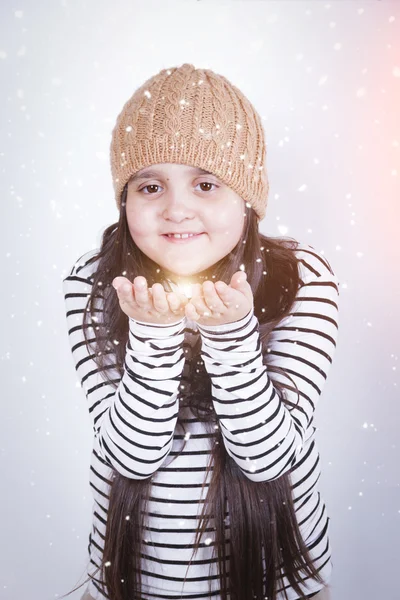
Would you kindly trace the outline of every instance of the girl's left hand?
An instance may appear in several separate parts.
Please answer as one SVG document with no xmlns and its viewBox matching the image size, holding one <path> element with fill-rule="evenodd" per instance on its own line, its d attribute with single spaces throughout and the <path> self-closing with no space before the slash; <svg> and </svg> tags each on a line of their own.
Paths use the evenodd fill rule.
<svg viewBox="0 0 400 600">
<path fill-rule="evenodd" d="M 253 294 L 245 273 L 241 270 L 233 273 L 229 286 L 219 280 L 214 284 L 210 279 L 201 284 L 199 283 L 192 285 L 192 295 L 185 307 L 185 314 L 187 318 L 197 322 L 201 325 L 208 326 L 228 324 L 239 320 L 246 316 L 254 306 Z"/>
</svg>

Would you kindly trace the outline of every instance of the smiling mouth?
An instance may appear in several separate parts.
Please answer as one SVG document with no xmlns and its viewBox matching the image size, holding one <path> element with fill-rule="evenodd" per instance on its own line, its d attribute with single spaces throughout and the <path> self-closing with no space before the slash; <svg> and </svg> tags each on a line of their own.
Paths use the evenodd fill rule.
<svg viewBox="0 0 400 600">
<path fill-rule="evenodd" d="M 189 237 L 185 237 L 179 238 L 181 237 L 175 237 L 172 235 L 167 234 L 163 234 L 162 238 L 163 236 L 168 242 L 175 243 L 188 243 L 197 239 L 205 235 L 204 231 L 203 233 L 192 235 L 187 236 Z"/>
</svg>

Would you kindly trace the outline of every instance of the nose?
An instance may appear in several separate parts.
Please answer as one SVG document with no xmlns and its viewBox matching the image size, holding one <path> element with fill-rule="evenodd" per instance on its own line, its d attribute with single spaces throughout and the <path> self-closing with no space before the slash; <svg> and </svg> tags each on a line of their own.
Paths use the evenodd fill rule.
<svg viewBox="0 0 400 600">
<path fill-rule="evenodd" d="M 179 222 L 186 218 L 193 218 L 196 213 L 196 205 L 195 207 L 196 198 L 190 198 L 187 192 L 170 190 L 165 196 L 165 204 L 162 213 L 164 218 L 167 220 Z"/>
</svg>

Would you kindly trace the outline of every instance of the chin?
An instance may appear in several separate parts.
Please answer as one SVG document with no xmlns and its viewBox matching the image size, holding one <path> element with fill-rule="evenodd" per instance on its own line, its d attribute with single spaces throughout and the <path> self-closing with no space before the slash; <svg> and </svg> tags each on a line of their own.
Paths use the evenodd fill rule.
<svg viewBox="0 0 400 600">
<path fill-rule="evenodd" d="M 181 280 L 182 283 L 194 283 L 199 282 L 198 274 L 202 272 L 205 269 L 199 269 L 194 271 L 192 270 L 180 270 L 182 271 L 174 270 L 172 273 L 171 270 L 165 270 L 166 277 L 173 280 Z"/>
</svg>

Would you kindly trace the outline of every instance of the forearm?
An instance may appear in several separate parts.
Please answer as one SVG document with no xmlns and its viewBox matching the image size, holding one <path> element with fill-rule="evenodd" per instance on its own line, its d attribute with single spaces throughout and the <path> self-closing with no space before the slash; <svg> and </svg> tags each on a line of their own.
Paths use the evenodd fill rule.
<svg viewBox="0 0 400 600">
<path fill-rule="evenodd" d="M 199 327 L 202 337 L 202 357 L 211 379 L 214 409 L 220 424 L 226 450 L 248 477 L 255 481 L 271 480 L 279 476 L 291 463 L 295 457 L 296 449 L 302 441 L 302 431 L 285 406 L 276 390 L 263 362 L 258 320 L 252 312 L 240 321 L 217 328 Z"/>
<path fill-rule="evenodd" d="M 185 324 L 184 320 L 172 325 L 151 327 L 129 318 L 129 337 L 126 349 L 124 372 L 108 412 L 102 418 L 98 433 L 100 446 L 107 461 L 118 471 L 127 477 L 141 479 L 151 476 L 161 465 L 170 451 L 179 410 L 178 399 L 180 378 L 184 364 L 183 340 Z"/>
</svg>

